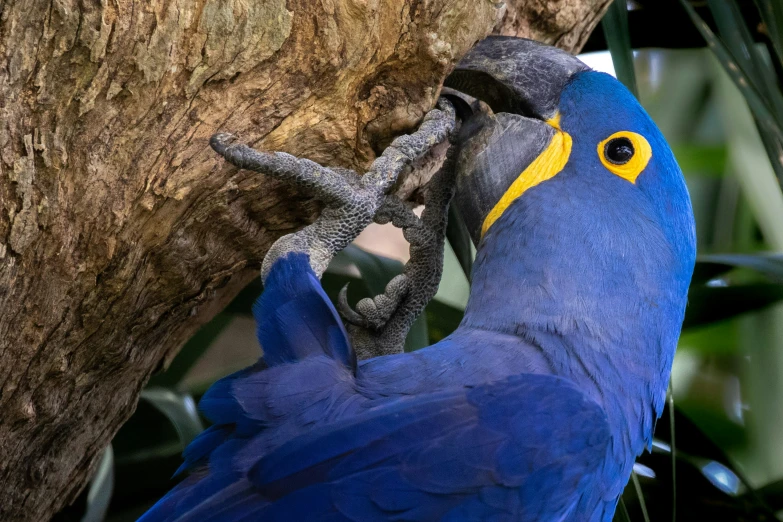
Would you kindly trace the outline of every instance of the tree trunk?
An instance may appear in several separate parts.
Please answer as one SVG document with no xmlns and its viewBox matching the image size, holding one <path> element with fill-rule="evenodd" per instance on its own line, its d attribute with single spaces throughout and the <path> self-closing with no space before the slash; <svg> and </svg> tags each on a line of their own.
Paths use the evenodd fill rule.
<svg viewBox="0 0 783 522">
<path fill-rule="evenodd" d="M 264 253 L 276 238 L 303 225 L 317 213 L 318 205 L 271 180 L 227 166 L 210 149 L 206 141 L 217 130 L 231 131 L 258 148 L 284 151 L 330 165 L 363 169 L 393 136 L 412 129 L 437 98 L 442 80 L 470 45 L 493 31 L 529 36 L 575 50 L 583 44 L 610 0 L 444 0 L 0 0 L 0 379 L 0 520 L 45 520 L 76 496 L 89 476 L 99 453 L 134 409 L 143 383 L 173 357 L 182 343 L 256 275 Z"/>
</svg>

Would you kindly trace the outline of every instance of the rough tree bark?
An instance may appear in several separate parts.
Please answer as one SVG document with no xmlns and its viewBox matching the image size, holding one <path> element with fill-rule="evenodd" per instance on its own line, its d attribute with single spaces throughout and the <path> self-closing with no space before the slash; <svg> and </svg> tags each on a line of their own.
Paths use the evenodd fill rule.
<svg viewBox="0 0 783 522">
<path fill-rule="evenodd" d="M 150 375 L 172 358 L 183 341 L 225 304 L 256 273 L 263 255 L 274 239 L 306 223 L 317 211 L 317 205 L 272 181 L 225 166 L 206 144 L 210 135 L 221 128 L 260 148 L 285 151 L 331 165 L 365 168 L 390 138 L 414 127 L 436 99 L 441 82 L 457 59 L 476 41 L 493 31 L 532 37 L 576 51 L 583 44 L 610 0 L 443 0 L 0 0 L 0 520 L 45 520 L 77 494 L 91 473 L 96 456 L 135 407 L 140 390 Z"/>
</svg>

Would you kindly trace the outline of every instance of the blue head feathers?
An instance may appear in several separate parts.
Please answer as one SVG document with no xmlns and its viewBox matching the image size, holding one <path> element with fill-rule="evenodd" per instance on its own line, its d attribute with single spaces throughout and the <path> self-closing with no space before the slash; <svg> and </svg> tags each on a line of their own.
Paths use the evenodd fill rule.
<svg viewBox="0 0 783 522">
<path fill-rule="evenodd" d="M 628 90 L 611 76 L 591 70 L 565 53 L 527 40 L 492 38 L 480 43 L 457 71 L 452 85 L 489 103 L 495 113 L 473 103 L 463 129 L 457 202 L 478 245 L 472 292 L 462 327 L 521 335 L 545 354 L 552 371 L 580 382 L 616 422 L 616 430 L 631 433 L 627 443 L 636 451 L 650 442 L 654 420 L 661 413 L 695 259 L 694 223 L 689 197 L 680 169 L 659 130 Z M 524 67 L 523 58 L 534 55 L 540 60 L 534 74 Z"/>
</svg>

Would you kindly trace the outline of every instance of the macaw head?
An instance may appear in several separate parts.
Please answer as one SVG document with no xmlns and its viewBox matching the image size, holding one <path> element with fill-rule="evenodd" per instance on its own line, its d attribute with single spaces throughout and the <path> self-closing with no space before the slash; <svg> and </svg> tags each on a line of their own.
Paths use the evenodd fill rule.
<svg viewBox="0 0 783 522">
<path fill-rule="evenodd" d="M 454 100 L 464 123 L 460 131 L 456 204 L 477 246 L 472 289 L 463 325 L 523 336 L 546 350 L 556 374 L 581 375 L 597 384 L 597 395 L 627 390 L 660 415 L 674 351 L 684 315 L 687 291 L 695 259 L 695 236 L 692 209 L 683 176 L 664 137 L 633 95 L 612 76 L 592 70 L 574 57 L 558 49 L 523 39 L 493 36 L 479 43 L 462 61 L 446 82 L 446 86 L 481 101 Z M 630 391 L 630 379 L 641 389 Z M 647 432 L 653 419 L 643 419 Z"/>
</svg>

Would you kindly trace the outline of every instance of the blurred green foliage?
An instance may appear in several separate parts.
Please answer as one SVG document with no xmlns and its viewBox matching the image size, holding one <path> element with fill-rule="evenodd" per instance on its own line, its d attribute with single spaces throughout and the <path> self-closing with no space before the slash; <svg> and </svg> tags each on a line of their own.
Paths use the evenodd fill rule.
<svg viewBox="0 0 783 522">
<path fill-rule="evenodd" d="M 636 475 L 626 490 L 615 520 L 647 521 L 691 520 L 772 521 L 783 508 L 783 308 L 783 295 L 783 135 L 783 1 L 757 0 L 752 4 L 733 0 L 634 2 L 630 18 L 624 0 L 611 5 L 598 36 L 611 52 L 618 78 L 636 94 L 668 138 L 688 182 L 696 216 L 700 256 L 693 279 L 683 333 L 673 372 L 674 409 L 668 410 L 658 423 L 653 451 L 639 458 Z M 55 520 L 101 520 L 108 511 L 108 521 L 132 521 L 174 484 L 170 478 L 179 465 L 182 448 L 203 428 L 193 402 L 212 382 L 257 357 L 257 346 L 244 346 L 241 360 L 215 364 L 210 357 L 230 343 L 240 324 L 247 328 L 252 304 L 262 290 L 257 280 L 188 342 L 166 372 L 153 377 L 134 415 L 115 437 L 90 488 Z M 411 351 L 442 339 L 460 323 L 474 251 L 460 217 L 451 212 L 448 234 L 449 245 L 441 290 L 412 330 L 405 348 Z M 382 292 L 386 283 L 403 269 L 400 262 L 376 256 L 352 246 L 336 258 L 322 282 L 332 300 L 349 283 L 349 302 Z M 631 42 L 654 40 L 659 34 L 662 47 L 708 47 L 683 50 L 632 50 Z M 672 36 L 664 27 L 646 27 L 665 17 L 672 27 L 691 29 Z"/>
</svg>

